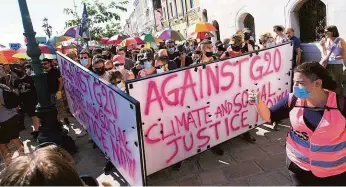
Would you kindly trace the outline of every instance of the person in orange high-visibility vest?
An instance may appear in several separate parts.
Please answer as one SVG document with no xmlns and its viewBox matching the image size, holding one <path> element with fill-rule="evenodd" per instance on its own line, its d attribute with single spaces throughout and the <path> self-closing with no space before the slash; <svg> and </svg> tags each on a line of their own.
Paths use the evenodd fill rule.
<svg viewBox="0 0 346 187">
<path fill-rule="evenodd" d="M 249 97 L 250 103 L 255 104 L 258 112 L 262 119 L 268 122 L 276 122 L 289 117 L 291 124 L 291 128 L 287 136 L 286 146 L 288 170 L 295 184 L 295 185 L 314 186 L 320 185 L 329 186 L 335 186 L 339 185 L 346 186 L 346 128 L 345 121 L 346 111 L 345 96 L 339 96 L 332 91 L 337 87 L 336 83 L 323 66 L 316 62 L 300 64 L 294 71 L 294 79 L 293 92 L 285 97 L 269 109 L 262 100 L 260 93 L 251 93 Z"/>
</svg>

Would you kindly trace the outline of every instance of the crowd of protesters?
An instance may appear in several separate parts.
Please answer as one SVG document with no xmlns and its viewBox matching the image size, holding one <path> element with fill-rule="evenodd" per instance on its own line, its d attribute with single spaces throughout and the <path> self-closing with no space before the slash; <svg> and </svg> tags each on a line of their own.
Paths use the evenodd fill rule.
<svg viewBox="0 0 346 187">
<path fill-rule="evenodd" d="M 109 82 L 121 90 L 125 92 L 125 82 L 131 80 L 195 65 L 212 62 L 238 56 L 256 50 L 274 47 L 292 40 L 294 46 L 293 65 L 295 69 L 293 99 L 291 94 L 270 108 L 264 105 L 259 94 L 255 94 L 248 99 L 260 102 L 255 104 L 261 117 L 269 123 L 274 123 L 289 117 L 291 110 L 296 113 L 298 109 L 292 110 L 290 103 L 297 102 L 306 99 L 306 107 L 318 107 L 325 106 L 329 107 L 328 111 L 324 108 L 317 112 L 313 110 L 304 110 L 304 120 L 299 122 L 299 128 L 310 128 L 310 136 L 314 133 L 322 119 L 331 117 L 322 117 L 324 113 L 330 113 L 330 109 L 339 109 L 334 112 L 341 125 L 335 125 L 339 129 L 327 128 L 322 132 L 331 132 L 334 137 L 319 135 L 316 139 L 328 142 L 341 143 L 343 152 L 339 153 L 335 149 L 335 159 L 345 158 L 345 141 L 346 136 L 345 123 L 345 113 L 342 106 L 336 105 L 331 106 L 334 96 L 339 98 L 334 104 L 344 99 L 343 94 L 343 64 L 346 57 L 346 48 L 345 41 L 340 37 L 336 26 L 328 26 L 325 31 L 325 37 L 320 43 L 323 49 L 323 55 L 328 57 L 324 69 L 321 63 L 303 63 L 300 41 L 294 34 L 294 29 L 281 26 L 273 26 L 274 36 L 269 32 L 261 35 L 257 44 L 253 32 L 248 29 L 239 30 L 232 37 L 213 43 L 211 39 L 212 34 L 206 33 L 204 39 L 200 41 L 194 40 L 188 40 L 177 46 L 176 41 L 168 40 L 160 44 L 156 50 L 142 46 L 132 49 L 126 47 L 116 46 L 92 49 L 84 49 L 77 54 L 72 51 L 65 55 L 96 74 L 102 79 Z M 19 131 L 24 128 L 18 122 L 21 115 L 24 111 L 32 119 L 34 128 L 32 134 L 34 139 L 37 138 L 40 123 L 34 109 L 37 104 L 36 90 L 31 76 L 32 72 L 31 65 L 22 61 L 17 66 L 0 65 L 0 80 L 3 85 L 16 91 L 20 99 L 19 107 L 13 108 L 7 108 L 2 105 L 0 111 L 0 149 L 2 157 L 8 159 L 10 155 L 7 145 L 11 141 L 19 151 L 24 148 L 19 138 Z M 7 185 L 59 185 L 63 181 L 70 181 L 70 185 L 83 185 L 82 181 L 76 174 L 68 157 L 62 159 L 55 156 L 51 153 L 37 150 L 33 155 L 15 159 L 4 172 L 0 184 Z M 317 169 L 302 162 L 292 151 L 301 151 L 300 145 L 308 143 L 293 143 L 296 139 L 296 124 L 292 124 L 294 133 L 290 134 L 288 138 L 292 149 L 288 158 L 290 162 L 289 166 L 290 174 L 297 184 L 346 184 L 342 182 L 346 176 L 346 162 L 341 163 L 340 167 L 336 166 L 331 169 L 321 166 Z M 43 59 L 41 63 L 43 69 L 47 72 L 48 90 L 52 101 L 57 107 L 59 115 L 58 119 L 64 123 L 69 124 L 62 80 L 56 61 L 49 59 Z M 24 168 L 31 174 L 25 180 L 19 175 L 13 175 Z M 57 169 L 45 168 L 31 164 L 37 162 L 48 165 L 58 164 Z M 210 150 L 217 155 L 223 155 L 222 147 L 216 146 Z M 244 139 L 250 142 L 257 141 L 248 132 L 242 135 Z M 309 159 L 317 159 L 308 156 L 307 150 L 302 152 Z M 179 169 L 182 163 L 180 162 L 172 167 Z M 0 94 L 3 103 L 5 103 L 2 90 Z M 298 123 L 296 119 L 291 119 L 291 123 Z M 63 175 L 69 179 L 63 179 Z M 69 170 L 70 174 L 64 173 Z M 305 115 L 308 116 L 306 122 Z M 42 178 L 37 178 L 39 174 Z M 60 153 L 61 157 L 65 155 Z"/>
</svg>

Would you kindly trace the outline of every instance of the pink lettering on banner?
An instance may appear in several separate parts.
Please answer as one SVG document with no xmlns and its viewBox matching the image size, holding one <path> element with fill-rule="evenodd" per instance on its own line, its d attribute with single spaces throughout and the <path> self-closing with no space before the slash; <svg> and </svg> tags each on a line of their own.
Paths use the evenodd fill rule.
<svg viewBox="0 0 346 187">
<path fill-rule="evenodd" d="M 88 134 L 106 155 L 109 156 L 113 164 L 130 185 L 143 185 L 141 163 L 138 134 L 137 130 L 136 111 L 133 104 L 126 99 L 88 71 L 69 61 L 59 54 L 58 60 L 64 82 L 64 86 L 66 93 L 70 111 L 79 122 L 88 132 Z"/>
<path fill-rule="evenodd" d="M 257 113 L 254 105 L 248 102 L 249 91 L 261 92 L 263 101 L 270 106 L 276 103 L 289 93 L 291 78 L 290 74 L 292 54 L 293 47 L 288 44 L 261 51 L 257 54 L 241 56 L 218 62 L 158 76 L 143 80 L 132 82 L 132 86 L 129 90 L 129 94 L 141 103 L 142 116 L 144 135 L 144 146 L 147 170 L 149 175 L 155 172 L 237 136 L 254 128 L 262 122 Z M 158 149 L 163 154 L 157 154 Z"/>
</svg>

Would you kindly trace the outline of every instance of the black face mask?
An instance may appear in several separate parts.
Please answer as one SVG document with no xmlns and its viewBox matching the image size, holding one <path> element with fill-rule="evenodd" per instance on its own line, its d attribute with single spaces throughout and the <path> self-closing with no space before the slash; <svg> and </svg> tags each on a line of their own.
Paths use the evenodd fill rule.
<svg viewBox="0 0 346 187">
<path fill-rule="evenodd" d="M 208 57 L 212 57 L 213 56 L 213 52 L 207 52 L 204 54 Z"/>
<path fill-rule="evenodd" d="M 105 72 L 105 68 L 103 67 L 99 68 L 95 68 L 94 70 L 97 75 L 99 75 L 99 76 L 104 74 Z"/>
<path fill-rule="evenodd" d="M 16 73 L 19 78 L 21 78 L 26 74 L 22 71 L 17 71 Z"/>
</svg>

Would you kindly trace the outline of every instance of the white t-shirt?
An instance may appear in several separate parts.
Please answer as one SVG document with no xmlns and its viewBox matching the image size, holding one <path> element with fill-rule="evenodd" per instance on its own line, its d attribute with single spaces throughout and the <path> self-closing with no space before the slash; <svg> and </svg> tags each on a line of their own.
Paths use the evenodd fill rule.
<svg viewBox="0 0 346 187">
<path fill-rule="evenodd" d="M 281 36 L 277 35 L 275 39 L 275 44 L 278 45 L 289 41 L 289 38 L 287 36 L 283 35 Z"/>
</svg>

